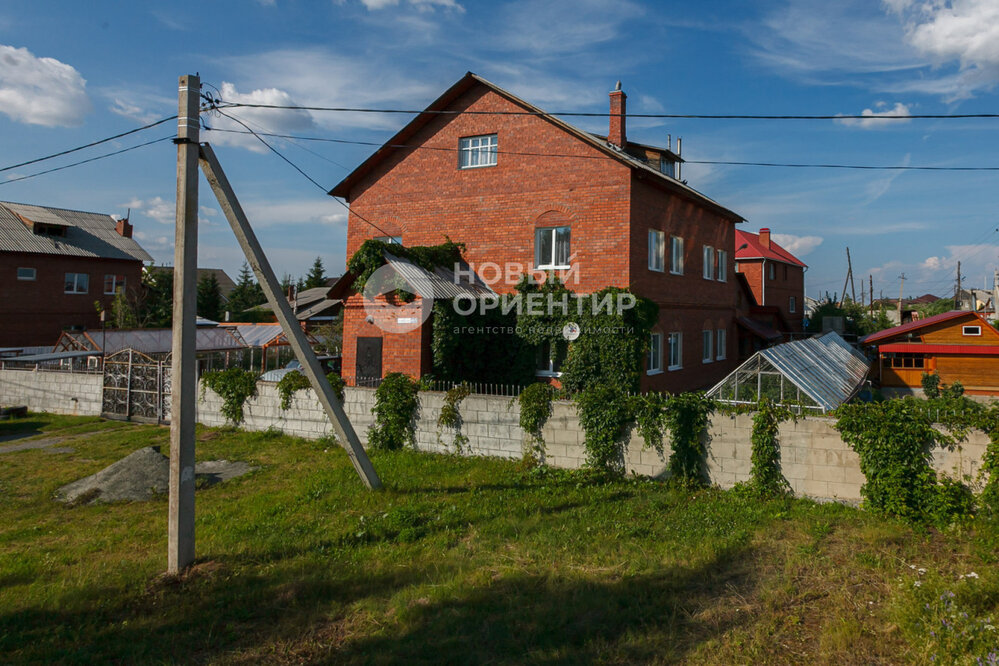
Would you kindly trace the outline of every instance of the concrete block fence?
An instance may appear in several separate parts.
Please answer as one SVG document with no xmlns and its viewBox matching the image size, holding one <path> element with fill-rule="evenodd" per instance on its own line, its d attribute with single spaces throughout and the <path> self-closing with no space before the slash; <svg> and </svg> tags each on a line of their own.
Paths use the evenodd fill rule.
<svg viewBox="0 0 999 666">
<path fill-rule="evenodd" d="M 811 417 L 780 425 L 782 471 L 797 495 L 851 501 L 859 500 L 864 479 L 857 456 L 834 429 L 835 419 Z M 2 370 L 0 374 L 0 405 L 27 404 L 31 410 L 84 415 L 100 415 L 102 375 Z M 523 455 L 526 437 L 519 425 L 519 408 L 514 398 L 472 395 L 461 401 L 462 433 L 469 439 L 462 454 L 517 459 Z M 287 412 L 280 409 L 280 397 L 274 384 L 260 383 L 257 396 L 244 404 L 246 430 L 262 431 L 271 428 L 313 440 L 332 433 L 332 428 L 312 390 L 297 391 Z M 750 478 L 752 415 L 714 414 L 708 432 L 708 470 L 712 482 L 726 489 Z M 546 462 L 552 466 L 574 469 L 585 464 L 584 434 L 573 402 L 555 402 L 553 414 L 543 430 Z M 438 432 L 437 421 L 445 394 L 438 392 L 420 392 L 416 432 L 416 449 L 434 452 L 454 452 L 453 431 Z M 989 439 L 977 430 L 956 451 L 934 450 L 933 465 L 937 471 L 953 476 L 977 475 Z M 624 447 L 624 466 L 629 473 L 662 477 L 670 451 L 667 442 L 662 456 L 646 446 L 633 428 Z M 373 424 L 374 389 L 347 387 L 344 407 L 362 443 L 367 443 L 368 428 Z M 222 400 L 210 390 L 197 402 L 198 422 L 212 427 L 226 423 L 220 412 Z"/>
</svg>

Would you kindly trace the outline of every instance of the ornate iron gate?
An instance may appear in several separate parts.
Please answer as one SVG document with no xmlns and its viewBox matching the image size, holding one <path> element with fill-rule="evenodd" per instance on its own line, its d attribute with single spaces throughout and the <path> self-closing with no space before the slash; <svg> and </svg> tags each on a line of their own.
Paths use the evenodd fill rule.
<svg viewBox="0 0 999 666">
<path fill-rule="evenodd" d="M 125 349 L 106 357 L 104 363 L 104 375 L 102 409 L 103 415 L 107 418 L 155 423 L 167 423 L 170 417 L 171 362 L 168 356 L 160 361 L 132 349 Z"/>
</svg>

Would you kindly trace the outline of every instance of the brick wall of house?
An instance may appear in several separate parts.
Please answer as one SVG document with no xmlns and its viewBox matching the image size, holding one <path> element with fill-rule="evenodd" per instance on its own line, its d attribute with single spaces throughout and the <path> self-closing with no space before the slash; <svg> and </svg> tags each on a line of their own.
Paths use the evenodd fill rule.
<svg viewBox="0 0 999 666">
<path fill-rule="evenodd" d="M 738 268 L 746 277 L 757 303 L 762 305 L 779 307 L 782 314 L 794 332 L 801 332 L 803 327 L 804 271 L 801 267 L 766 260 L 766 274 L 764 274 L 763 260 L 741 260 Z M 769 267 L 772 263 L 775 268 L 775 279 L 769 279 Z M 795 312 L 791 314 L 789 305 L 792 295 L 795 299 Z M 764 279 L 765 281 L 765 300 L 764 297 Z"/>
<path fill-rule="evenodd" d="M 432 354 L 431 343 L 432 327 L 431 320 L 410 332 L 402 333 L 387 332 L 372 322 L 367 321 L 368 314 L 364 307 L 364 300 L 362 294 L 354 294 L 347 299 L 344 309 L 344 334 L 342 350 L 342 375 L 351 384 L 358 375 L 357 364 L 357 339 L 363 337 L 376 337 L 382 339 L 382 376 L 396 371 L 418 378 L 432 371 Z"/>
<path fill-rule="evenodd" d="M 54 345 L 63 330 L 75 326 L 98 330 L 101 325 L 95 302 L 99 300 L 106 309 L 110 308 L 114 296 L 103 294 L 105 274 L 125 275 L 127 290 L 139 289 L 143 262 L 27 253 L 5 253 L 0 260 L 0 346 L 43 346 Z M 84 294 L 66 294 L 64 285 L 65 273 L 86 273 L 89 277 L 88 291 Z M 17 268 L 36 268 L 36 279 L 32 281 L 17 279 Z"/>
</svg>

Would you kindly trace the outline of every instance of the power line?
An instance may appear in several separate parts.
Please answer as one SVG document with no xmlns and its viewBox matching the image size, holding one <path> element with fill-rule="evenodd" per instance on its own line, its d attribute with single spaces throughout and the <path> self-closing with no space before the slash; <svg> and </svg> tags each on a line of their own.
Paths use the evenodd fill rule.
<svg viewBox="0 0 999 666">
<path fill-rule="evenodd" d="M 0 186 L 7 184 L 24 180 L 47 174 L 103 159 L 134 150 L 160 142 L 175 138 L 171 135 L 119 150 L 58 167 L 27 175 L 2 181 L 0 181 Z"/>
<path fill-rule="evenodd" d="M 778 115 L 757 114 L 638 114 L 628 113 L 628 118 L 673 119 L 738 120 L 865 120 L 968 119 L 999 118 L 999 113 L 957 114 L 887 114 L 881 115 L 843 114 L 827 115 L 782 114 Z M 283 110 L 296 110 L 330 112 L 404 114 L 467 115 L 526 116 L 548 117 L 553 116 L 606 118 L 621 115 L 604 112 L 563 112 L 525 111 L 436 110 L 392 109 L 282 105 L 236 102 L 216 100 L 227 108 L 238 107 Z"/>
<path fill-rule="evenodd" d="M 278 150 L 272 146 L 253 130 L 245 123 L 239 119 L 217 108 L 213 108 L 214 111 L 241 125 L 259 141 L 280 158 L 291 166 L 299 173 L 322 190 L 325 194 L 329 189 L 319 183 Z M 373 222 L 364 217 L 355 211 L 351 211 L 350 206 L 334 196 L 333 200 L 360 219 L 386 236 L 392 238 L 390 234 Z"/>
<path fill-rule="evenodd" d="M 3 172 L 62 156 L 111 141 L 120 138 L 155 127 L 166 122 L 176 119 L 177 115 L 174 115 L 134 129 L 102 139 L 80 146 L 62 151 L 42 157 L 37 158 L 20 163 L 0 168 L 0 172 Z"/>
<path fill-rule="evenodd" d="M 999 171 L 999 166 L 979 166 L 961 167 L 894 165 L 867 165 L 824 163 L 811 164 L 805 163 L 753 162 L 712 160 L 683 160 L 688 164 L 792 168 L 817 168 L 855 170 L 964 171 Z M 261 133 L 261 135 L 292 140 L 323 142 L 352 145 L 375 146 L 398 149 L 439 151 L 457 153 L 457 148 L 426 146 L 415 146 L 404 144 L 383 144 L 375 142 L 272 133 Z M 496 154 L 502 155 L 609 160 L 614 158 L 604 155 L 567 154 L 496 150 Z M 249 132 L 239 130 L 205 127 L 210 131 L 245 134 Z"/>
</svg>

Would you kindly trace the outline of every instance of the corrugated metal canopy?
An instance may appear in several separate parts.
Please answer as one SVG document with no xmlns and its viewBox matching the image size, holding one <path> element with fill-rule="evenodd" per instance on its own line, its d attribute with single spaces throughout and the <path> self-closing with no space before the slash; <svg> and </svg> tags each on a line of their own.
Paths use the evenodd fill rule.
<svg viewBox="0 0 999 666">
<path fill-rule="evenodd" d="M 467 264 L 459 277 L 451 269 L 438 266 L 431 272 L 407 260 L 396 257 L 386 252 L 384 256 L 388 265 L 419 295 L 424 298 L 452 299 L 462 297 L 478 298 L 496 294 L 493 290 L 483 283 Z"/>
<path fill-rule="evenodd" d="M 105 258 L 138 261 L 152 261 L 152 257 L 133 238 L 126 238 L 117 233 L 115 220 L 108 215 L 6 202 L 0 202 L 0 250 L 5 251 Z M 17 215 L 35 222 L 65 227 L 65 236 L 54 236 L 33 233 Z"/>
<path fill-rule="evenodd" d="M 726 397 L 719 397 L 725 387 L 750 372 L 760 372 L 759 368 L 768 366 L 785 378 L 825 411 L 831 411 L 851 398 L 861 386 L 869 370 L 869 364 L 866 358 L 834 332 L 829 332 L 821 336 L 781 344 L 759 351 L 709 391 L 708 395 L 727 402 Z"/>
</svg>

